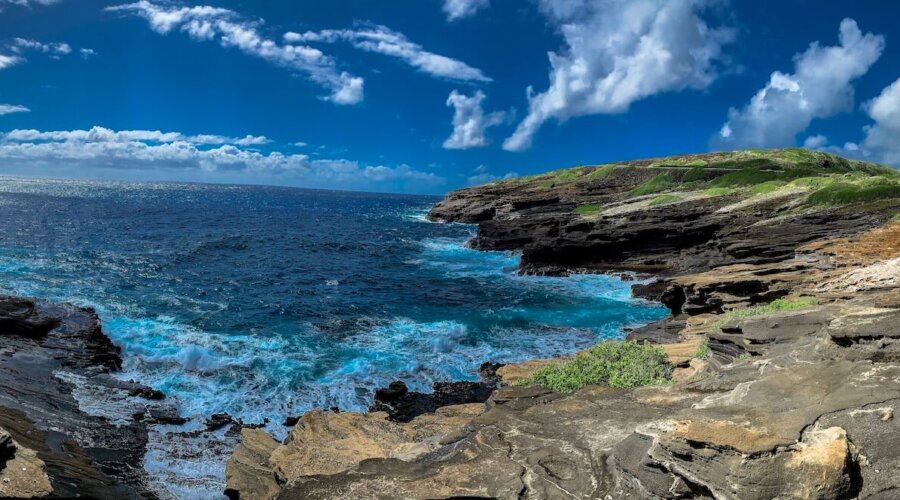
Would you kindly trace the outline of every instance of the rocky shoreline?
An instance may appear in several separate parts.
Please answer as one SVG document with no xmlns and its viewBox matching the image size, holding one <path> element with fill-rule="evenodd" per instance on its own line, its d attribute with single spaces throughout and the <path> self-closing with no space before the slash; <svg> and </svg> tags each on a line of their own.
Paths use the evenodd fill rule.
<svg viewBox="0 0 900 500">
<path fill-rule="evenodd" d="M 661 276 L 655 283 L 634 286 L 634 295 L 663 302 L 673 313 L 666 319 L 627 333 L 631 340 L 660 344 L 674 368 L 670 384 L 624 389 L 593 384 L 568 395 L 520 382 L 539 368 L 565 363 L 567 359 L 536 360 L 495 370 L 502 384 L 484 404 L 450 405 L 405 422 L 392 422 L 387 413 L 347 414 L 312 412 L 303 416 L 284 444 L 247 430 L 227 469 L 232 498 L 743 498 L 892 498 L 900 488 L 897 410 L 900 399 L 900 327 L 900 224 L 894 223 L 900 210 L 893 170 L 800 149 L 666 158 L 568 170 L 452 192 L 428 214 L 433 221 L 478 223 L 475 249 L 522 251 L 521 272 L 543 274 L 633 271 Z M 822 204 L 830 188 L 860 185 L 853 195 Z"/>
<path fill-rule="evenodd" d="M 124 383 L 109 374 L 121 367 L 120 351 L 102 331 L 97 315 L 90 309 L 13 297 L 3 296 L 0 300 L 0 352 L 4 361 L 0 364 L 0 436 L 6 436 L 7 457 L 0 468 L 0 495 L 11 497 L 31 497 L 44 496 L 65 497 L 84 496 L 100 498 L 156 498 L 148 487 L 149 479 L 141 466 L 147 439 L 147 422 L 155 416 L 162 418 L 176 413 L 157 399 L 155 391 L 136 383 Z M 106 408 L 82 408 L 80 401 L 85 391 L 103 395 L 113 409 L 116 401 L 133 400 L 128 407 L 140 411 L 140 415 L 106 413 Z M 18 466 L 21 460 L 30 461 L 28 466 Z"/>
<path fill-rule="evenodd" d="M 900 429 L 894 415 L 900 406 L 900 180 L 892 169 L 799 149 L 682 156 L 571 169 L 452 192 L 428 214 L 433 221 L 477 223 L 474 249 L 521 251 L 521 273 L 554 275 L 634 272 L 657 276 L 653 282 L 633 285 L 634 296 L 661 302 L 672 311 L 666 319 L 626 332 L 629 340 L 661 346 L 671 367 L 671 383 L 624 389 L 597 384 L 566 394 L 523 382 L 538 369 L 567 364 L 572 358 L 540 359 L 516 365 L 482 365 L 483 382 L 435 384 L 433 394 L 414 393 L 398 382 L 379 391 L 368 414 L 316 409 L 284 423 L 294 427 L 284 442 L 222 414 L 209 419 L 209 427 L 229 425 L 240 441 L 225 468 L 228 498 L 375 498 L 893 498 L 900 490 Z M 4 356 L 0 405 L 0 496 L 154 497 L 141 463 L 149 425 L 178 415 L 153 389 L 116 380 L 108 374 L 121 365 L 118 349 L 103 334 L 91 310 L 0 297 L 0 351 Z M 133 414 L 107 414 L 101 409 L 78 409 L 78 393 L 87 389 L 103 391 Z M 18 475 L 20 462 L 34 474 Z"/>
</svg>

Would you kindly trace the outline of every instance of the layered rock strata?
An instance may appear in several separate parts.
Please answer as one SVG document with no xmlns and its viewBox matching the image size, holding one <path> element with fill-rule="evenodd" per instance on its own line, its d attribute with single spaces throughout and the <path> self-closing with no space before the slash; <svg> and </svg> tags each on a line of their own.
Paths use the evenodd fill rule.
<svg viewBox="0 0 900 500">
<path fill-rule="evenodd" d="M 139 384 L 117 380 L 110 374 L 121 367 L 120 349 L 102 332 L 98 317 L 93 310 L 15 297 L 0 296 L 0 472 L 0 497 L 41 497 L 154 498 L 155 494 L 147 487 L 149 479 L 143 469 L 144 452 L 147 441 L 147 423 L 154 414 L 162 418 L 176 415 L 175 409 L 158 400 L 156 392 Z"/>
<path fill-rule="evenodd" d="M 229 466 L 230 495 L 242 498 L 692 498 L 745 499 L 794 498 L 894 498 L 900 490 L 900 457 L 896 413 L 900 406 L 900 224 L 891 223 L 900 211 L 895 174 L 877 166 L 806 151 L 789 150 L 678 157 L 574 169 L 453 192 L 429 213 L 433 220 L 479 224 L 474 248 L 522 251 L 521 272 L 548 274 L 630 271 L 657 275 L 655 283 L 635 286 L 635 295 L 664 302 L 673 312 L 669 318 L 627 333 L 633 340 L 659 343 L 676 367 L 672 384 L 626 390 L 595 385 L 567 395 L 519 383 L 537 368 L 567 360 L 540 360 L 496 370 L 503 383 L 484 404 L 446 407 L 406 423 L 391 422 L 385 414 L 307 413 L 284 444 L 247 431 Z M 413 429 L 429 417 L 441 422 L 421 432 Z"/>
</svg>

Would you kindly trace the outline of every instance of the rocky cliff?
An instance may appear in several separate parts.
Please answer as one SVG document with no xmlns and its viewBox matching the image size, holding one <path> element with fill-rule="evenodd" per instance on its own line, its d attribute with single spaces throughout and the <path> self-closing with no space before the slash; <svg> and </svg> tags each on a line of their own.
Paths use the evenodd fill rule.
<svg viewBox="0 0 900 500">
<path fill-rule="evenodd" d="M 667 304 L 672 316 L 627 334 L 635 342 L 658 344 L 665 353 L 672 380 L 624 389 L 601 383 L 556 393 L 534 371 L 561 366 L 568 375 L 586 358 L 538 360 L 495 370 L 502 384 L 485 403 L 454 404 L 401 422 L 384 412 L 361 414 L 311 412 L 301 417 L 286 442 L 279 444 L 260 431 L 247 430 L 228 466 L 229 496 L 244 498 L 737 498 L 895 498 L 900 492 L 900 429 L 894 416 L 900 402 L 900 272 L 900 180 L 894 170 L 825 154 L 793 149 L 684 156 L 575 168 L 452 192 L 428 215 L 435 221 L 478 223 L 475 249 L 521 251 L 523 273 L 634 272 L 657 277 L 655 282 L 634 286 L 635 295 Z"/>
<path fill-rule="evenodd" d="M 0 295 L 0 464 L 0 497 L 26 498 L 30 497 L 155 498 L 148 485 L 149 479 L 142 468 L 147 439 L 147 423 L 155 419 L 177 416 L 176 409 L 159 400 L 162 394 L 138 383 L 120 381 L 110 375 L 121 367 L 120 349 L 103 333 L 98 316 L 90 309 Z"/>
</svg>

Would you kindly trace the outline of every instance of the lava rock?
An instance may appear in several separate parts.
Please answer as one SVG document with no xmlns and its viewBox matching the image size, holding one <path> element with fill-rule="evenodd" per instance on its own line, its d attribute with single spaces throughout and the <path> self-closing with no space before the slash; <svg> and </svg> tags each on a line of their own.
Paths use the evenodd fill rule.
<svg viewBox="0 0 900 500">
<path fill-rule="evenodd" d="M 144 386 L 132 388 L 129 392 L 129 396 L 135 397 L 139 397 L 148 400 L 157 401 L 165 399 L 165 394 L 161 391 Z"/>
<path fill-rule="evenodd" d="M 485 362 L 478 368 L 478 373 L 484 382 L 490 384 L 499 385 L 501 379 L 497 371 L 506 364 L 491 362 Z"/>
<path fill-rule="evenodd" d="M 167 425 L 182 425 L 188 422 L 191 419 L 178 415 L 174 409 L 167 407 L 160 408 L 150 407 L 148 413 L 148 420 L 152 423 Z"/>
<path fill-rule="evenodd" d="M 433 385 L 433 392 L 429 394 L 413 391 L 409 391 L 404 383 L 400 381 L 394 381 L 388 388 L 376 391 L 376 397 L 373 405 L 369 408 L 370 412 L 386 412 L 390 420 L 401 422 L 408 422 L 420 415 L 433 412 L 439 408 L 446 406 L 473 403 L 482 403 L 486 402 L 496 387 L 496 383 L 476 382 L 438 382 Z"/>
<path fill-rule="evenodd" d="M 36 312 L 34 301 L 16 297 L 0 296 L 0 334 L 15 335 L 36 339 L 45 337 L 51 330 L 59 325 L 59 319 Z"/>
<path fill-rule="evenodd" d="M 375 395 L 375 401 L 383 403 L 392 403 L 399 400 L 408 393 L 408 388 L 404 382 L 400 381 L 395 381 L 390 383 L 388 387 L 377 389 Z"/>
<path fill-rule="evenodd" d="M 219 429 L 227 425 L 237 423 L 240 429 L 240 423 L 236 421 L 232 416 L 227 413 L 218 413 L 210 416 L 204 423 L 209 431 L 214 431 Z"/>
</svg>

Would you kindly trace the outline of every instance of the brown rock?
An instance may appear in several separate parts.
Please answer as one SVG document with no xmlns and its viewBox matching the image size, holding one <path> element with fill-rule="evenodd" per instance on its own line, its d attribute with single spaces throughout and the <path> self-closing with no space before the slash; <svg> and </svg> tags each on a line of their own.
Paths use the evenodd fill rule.
<svg viewBox="0 0 900 500">
<path fill-rule="evenodd" d="M 266 500 L 274 498 L 280 490 L 275 474 L 269 460 L 270 455 L 280 444 L 265 432 L 259 429 L 243 428 L 241 432 L 241 442 L 236 448 L 226 464 L 226 486 L 225 495 L 234 500 L 240 498 Z"/>
<path fill-rule="evenodd" d="M 49 478 L 46 472 L 45 463 L 38 457 L 36 452 L 20 445 L 4 430 L 0 429 L 0 497 L 27 498 L 44 497 L 50 495 L 53 491 Z"/>
<path fill-rule="evenodd" d="M 316 411 L 307 412 L 298 422 L 283 445 L 272 451 L 269 461 L 280 482 L 290 482 L 302 476 L 324 475 L 333 474 L 347 470 L 368 459 L 393 457 L 409 460 L 439 447 L 440 438 L 466 425 L 475 417 L 484 411 L 484 405 L 479 403 L 441 407 L 433 413 L 419 416 L 407 423 L 390 421 L 384 412 L 360 413 L 345 412 L 339 413 Z"/>
<path fill-rule="evenodd" d="M 496 372 L 501 381 L 505 385 L 514 385 L 523 380 L 537 370 L 549 366 L 563 364 L 571 358 L 569 357 L 559 357 L 561 358 L 531 360 L 520 363 L 510 364 L 505 365 L 499 368 Z"/>
</svg>

